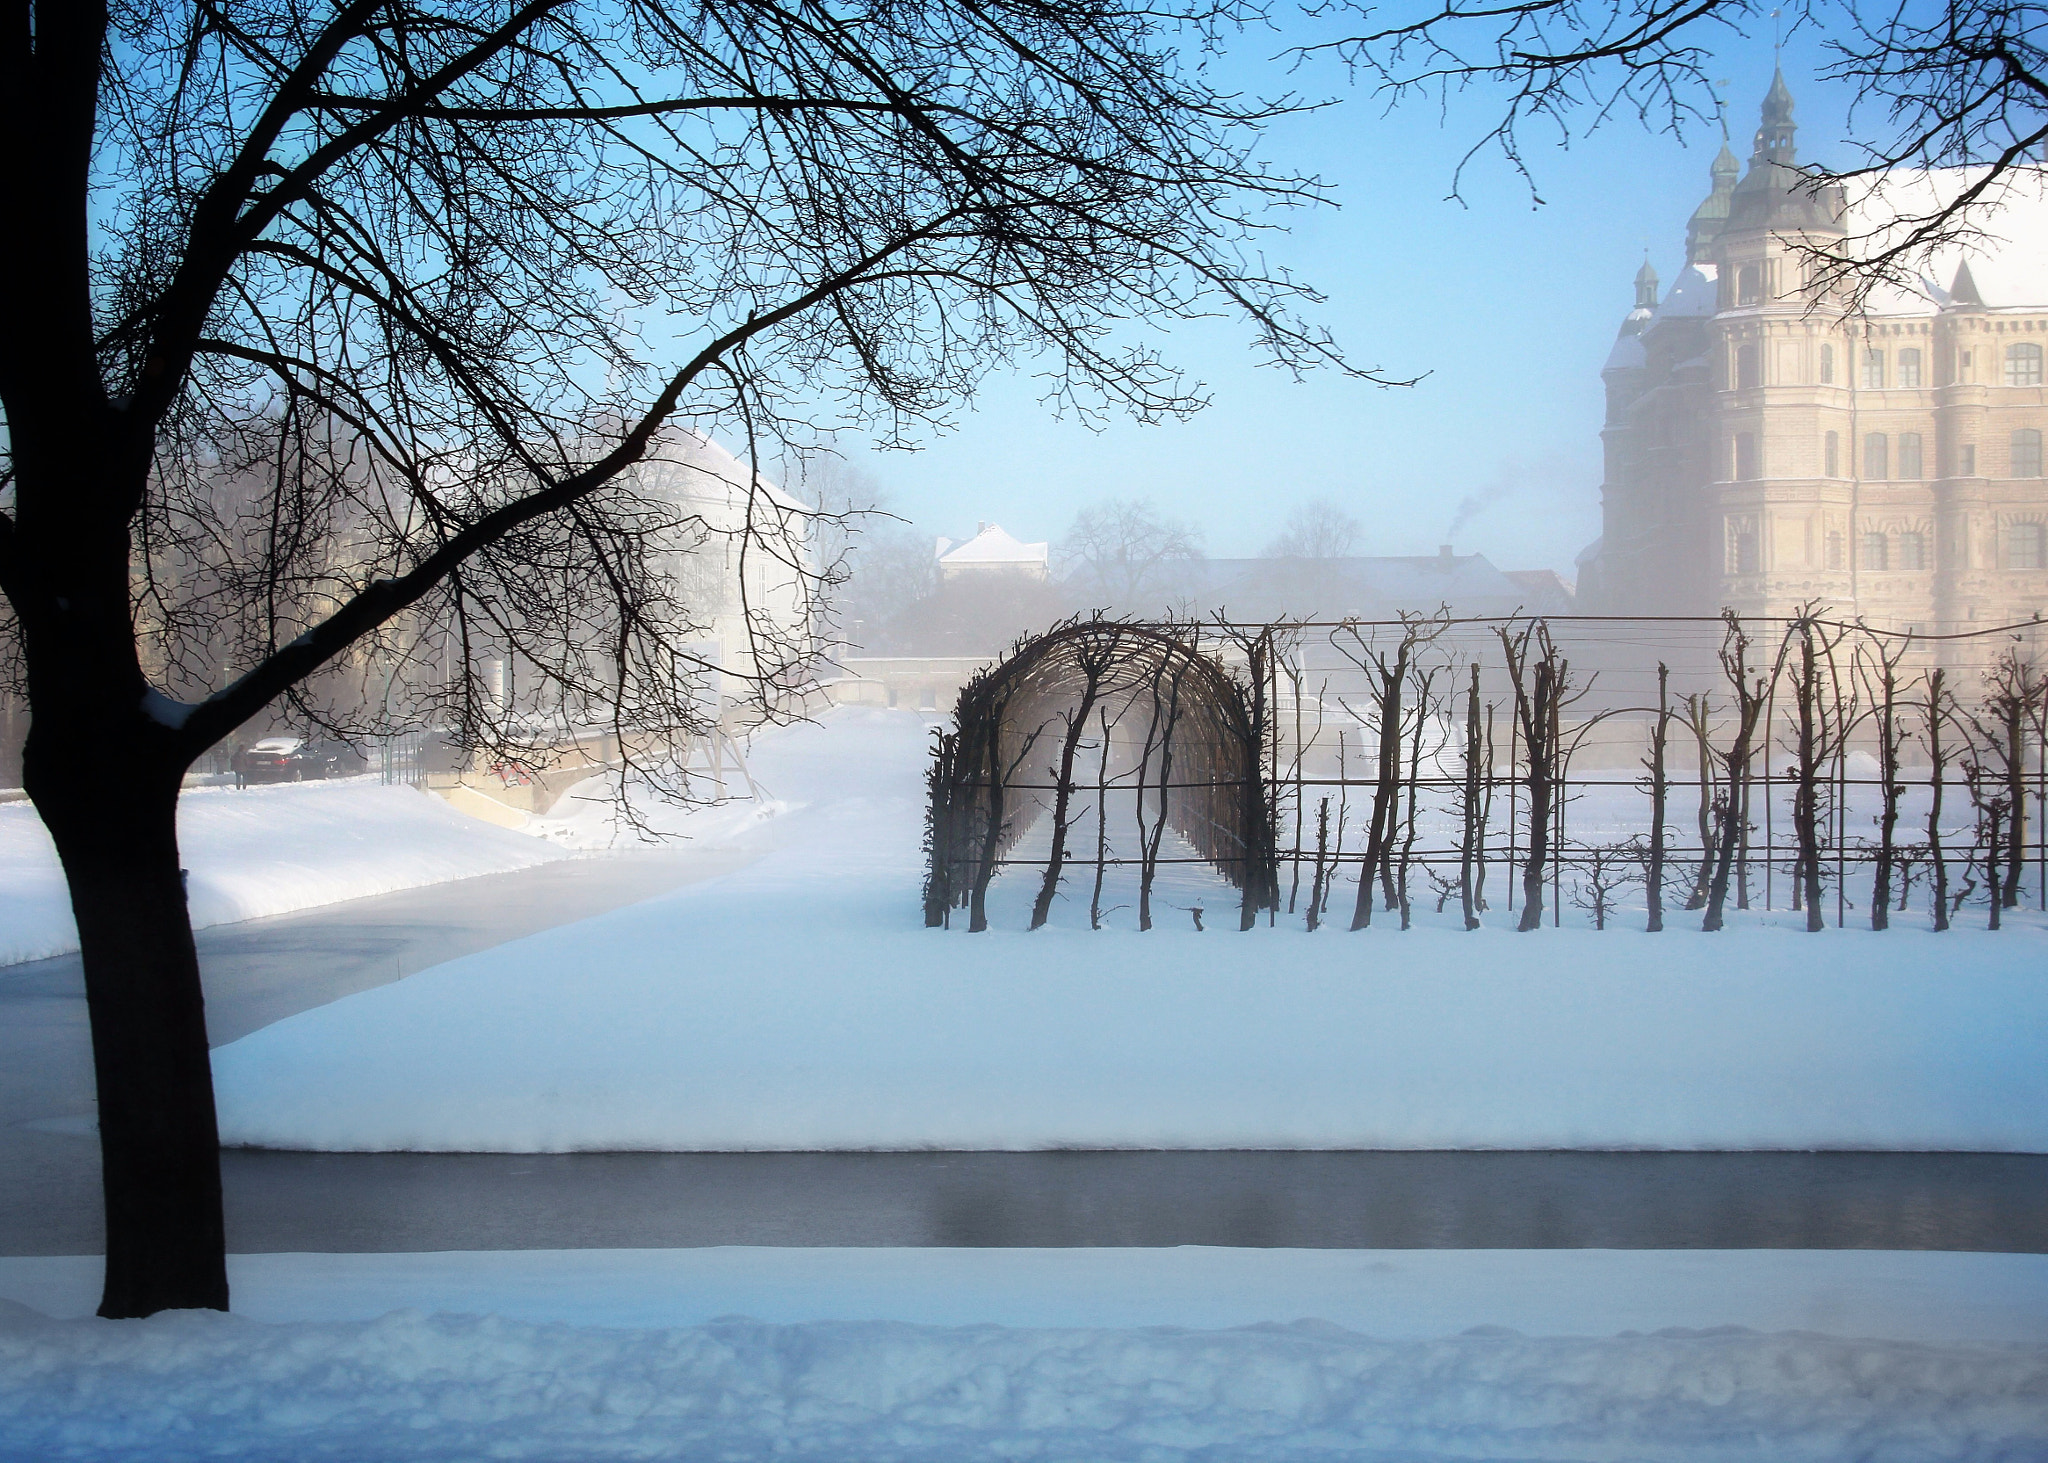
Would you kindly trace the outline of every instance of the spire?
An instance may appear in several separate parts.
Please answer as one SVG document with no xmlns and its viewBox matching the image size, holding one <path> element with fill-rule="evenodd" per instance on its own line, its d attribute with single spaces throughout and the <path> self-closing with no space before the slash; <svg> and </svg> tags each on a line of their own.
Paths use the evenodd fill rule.
<svg viewBox="0 0 2048 1463">
<path fill-rule="evenodd" d="M 1768 161 L 1790 166 L 1795 162 L 1794 135 L 1797 128 L 1793 118 L 1794 101 L 1782 73 L 1778 68 L 1761 108 L 1761 123 L 1754 137 L 1752 164 Z"/>
<path fill-rule="evenodd" d="M 1659 302 L 1659 277 L 1650 263 L 1646 254 L 1643 264 L 1635 276 L 1635 288 L 1636 292 L 1635 307 L 1640 310 L 1654 310 Z"/>
<path fill-rule="evenodd" d="M 1949 291 L 1948 305 L 1952 308 L 1983 308 L 1985 303 L 1965 260 L 1959 266 Z"/>
</svg>

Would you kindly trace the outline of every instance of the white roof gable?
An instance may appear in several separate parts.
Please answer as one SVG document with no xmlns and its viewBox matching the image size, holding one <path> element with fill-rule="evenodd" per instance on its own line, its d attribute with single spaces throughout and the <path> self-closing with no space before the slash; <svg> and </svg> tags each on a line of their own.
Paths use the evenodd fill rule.
<svg viewBox="0 0 2048 1463">
<path fill-rule="evenodd" d="M 987 524 L 972 539 L 956 545 L 949 539 L 938 539 L 937 556 L 941 564 L 954 567 L 1022 565 L 1045 566 L 1049 560 L 1049 542 L 1023 543 L 995 524 Z"/>
</svg>

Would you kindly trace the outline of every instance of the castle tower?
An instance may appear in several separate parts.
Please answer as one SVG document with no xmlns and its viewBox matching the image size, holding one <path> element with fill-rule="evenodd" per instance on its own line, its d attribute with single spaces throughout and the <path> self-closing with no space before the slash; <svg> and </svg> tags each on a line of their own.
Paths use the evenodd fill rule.
<svg viewBox="0 0 2048 1463">
<path fill-rule="evenodd" d="M 1582 560 L 1582 601 L 1607 613 L 1787 615 L 1814 601 L 1877 625 L 1951 632 L 2048 613 L 2048 487 L 2041 443 L 2048 426 L 2048 298 L 1987 298 L 1979 278 L 2027 291 L 2032 274 L 1998 265 L 2036 257 L 2048 228 L 2048 208 L 1999 217 L 2011 256 L 1986 251 L 1943 270 L 1950 286 L 1880 287 L 1852 312 L 1845 297 L 1822 294 L 1810 257 L 1891 222 L 1884 179 L 1851 217 L 1839 187 L 1812 188 L 1797 166 L 1795 101 L 1780 72 L 1764 98 L 1745 171 L 1724 144 L 1711 169 L 1711 191 L 1687 224 L 1687 265 L 1657 304 L 1654 271 L 1638 274 L 1636 303 L 1605 365 L 1603 538 Z M 1927 178 L 1905 173 L 1895 184 L 1920 198 Z"/>
</svg>

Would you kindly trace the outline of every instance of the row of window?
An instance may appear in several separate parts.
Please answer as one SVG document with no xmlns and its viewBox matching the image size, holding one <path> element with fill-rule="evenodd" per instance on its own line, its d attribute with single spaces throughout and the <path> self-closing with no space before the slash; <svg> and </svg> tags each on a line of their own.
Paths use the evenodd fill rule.
<svg viewBox="0 0 2048 1463">
<path fill-rule="evenodd" d="M 1861 478 L 1870 481 L 1918 481 L 1927 475 L 1922 433 L 1901 432 L 1894 439 L 1886 433 L 1866 433 L 1861 444 Z M 2017 479 L 2043 477 L 2043 443 L 2041 430 L 2023 427 L 2010 433 L 2006 476 Z M 1732 445 L 1732 478 L 1743 482 L 1762 477 L 1757 435 L 1753 433 L 1736 433 Z M 1840 435 L 1831 430 L 1824 435 L 1822 475 L 1830 478 L 1843 476 Z M 1977 444 L 1958 444 L 1955 476 L 1975 476 L 1978 472 Z"/>
<path fill-rule="evenodd" d="M 1916 530 L 1890 534 L 1874 531 L 1863 534 L 1859 547 L 1859 567 L 1866 571 L 1922 571 L 1929 567 L 1927 537 Z M 2038 523 L 2008 524 L 2003 533 L 2002 567 L 2008 570 L 2040 570 L 2048 567 L 2048 527 Z M 1727 566 L 1728 573 L 1744 574 L 1760 572 L 1761 558 L 1758 534 L 1752 522 L 1746 520 L 1731 530 Z M 1843 535 L 1832 531 L 1825 536 L 1824 553 L 1825 567 L 1830 570 L 1846 570 Z"/>
<path fill-rule="evenodd" d="M 1865 347 L 1860 357 L 1860 385 L 1868 390 L 1886 389 L 1890 367 L 1890 384 L 1902 388 L 1918 388 L 1924 384 L 1924 354 L 1919 347 L 1906 347 L 1890 353 L 1880 347 Z M 2042 345 L 2033 341 L 2006 345 L 2003 360 L 2003 381 L 2006 386 L 2041 386 L 2044 379 L 2044 357 Z M 1735 385 L 1743 390 L 1762 386 L 1760 348 L 1755 342 L 1738 344 L 1735 355 Z M 1836 383 L 1835 347 L 1826 343 L 1820 348 L 1819 379 L 1822 384 Z M 1972 367 L 1972 351 L 1960 353 L 1960 368 L 1967 374 Z"/>
</svg>

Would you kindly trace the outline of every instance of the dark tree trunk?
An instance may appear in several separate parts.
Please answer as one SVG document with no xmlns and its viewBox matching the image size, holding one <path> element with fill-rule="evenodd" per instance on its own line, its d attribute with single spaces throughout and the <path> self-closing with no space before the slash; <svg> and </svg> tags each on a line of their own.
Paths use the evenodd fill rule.
<svg viewBox="0 0 2048 1463">
<path fill-rule="evenodd" d="M 1935 669 L 1929 673 L 1926 718 L 1927 740 L 1931 763 L 1931 799 L 1927 825 L 1930 890 L 1934 931 L 1943 932 L 1949 929 L 1948 883 L 1946 862 L 1940 824 L 1944 809 L 1947 754 L 1942 743 L 1942 727 L 1947 714 L 1943 670 Z"/>
<path fill-rule="evenodd" d="M 1529 847 L 1523 871 L 1523 908 L 1517 931 L 1528 932 L 1540 928 L 1543 910 L 1544 868 L 1550 854 L 1550 828 L 1553 809 L 1552 761 L 1554 749 L 1548 733 L 1554 721 L 1553 699 L 1557 692 L 1552 665 L 1546 660 L 1536 664 L 1530 715 L 1524 720 L 1525 739 L 1528 743 Z"/>
<path fill-rule="evenodd" d="M 1462 792 L 1459 890 L 1464 928 L 1469 931 L 1479 928 L 1475 868 L 1481 856 L 1479 825 L 1481 814 L 1481 759 L 1483 751 L 1480 698 L 1480 667 L 1476 661 L 1471 665 L 1468 695 L 1464 775 Z"/>
<path fill-rule="evenodd" d="M 1660 662 L 1658 669 L 1658 716 L 1654 727 L 1650 763 L 1652 802 L 1651 830 L 1645 881 L 1648 932 L 1663 932 L 1663 883 L 1666 837 L 1666 807 L 1668 788 L 1666 756 L 1670 713 L 1668 695 L 1669 667 Z"/>
<path fill-rule="evenodd" d="M 1351 927 L 1354 931 L 1371 925 L 1375 878 L 1381 879 L 1387 908 L 1395 907 L 1390 853 L 1398 821 L 1402 741 L 1402 696 L 1412 642 L 1404 636 L 1390 672 L 1381 662 L 1377 675 L 1378 749 L 1375 790 L 1358 893 Z"/>
<path fill-rule="evenodd" d="M 1822 712 L 1818 702 L 1821 694 L 1814 630 L 1808 625 L 1802 638 L 1799 666 L 1794 682 L 1797 721 L 1795 788 L 1793 816 L 1798 852 L 1798 866 L 1795 876 L 1795 895 L 1805 910 L 1807 932 L 1820 932 L 1825 926 L 1822 909 L 1819 832 L 1820 804 L 1820 768 L 1824 736 L 1820 723 Z"/>
<path fill-rule="evenodd" d="M 137 748 L 150 734 L 69 727 L 45 705 L 32 726 L 25 757 L 25 784 L 58 849 L 78 927 L 93 1045 L 106 1228 L 106 1271 L 99 1315 L 127 1319 L 175 1308 L 228 1308 L 217 1128 L 202 987 L 182 884 L 175 823 L 182 768 Z"/>
<path fill-rule="evenodd" d="M 1896 676 L 1889 663 L 1882 670 L 1878 726 L 1881 811 L 1879 821 L 1879 841 L 1875 865 L 1871 918 L 1872 930 L 1888 930 L 1896 855 L 1896 831 L 1904 789 L 1899 780 L 1899 743 L 1896 700 Z M 1905 895 L 1902 890 L 1898 907 L 1905 909 Z"/>
<path fill-rule="evenodd" d="M 1090 675 L 1077 709 L 1071 714 L 1061 746 L 1060 759 L 1057 767 L 1054 818 L 1050 851 L 1044 875 L 1032 910 L 1030 929 L 1035 930 L 1045 925 L 1063 873 L 1072 794 L 1074 761 L 1097 697 L 1099 681 Z"/>
</svg>

